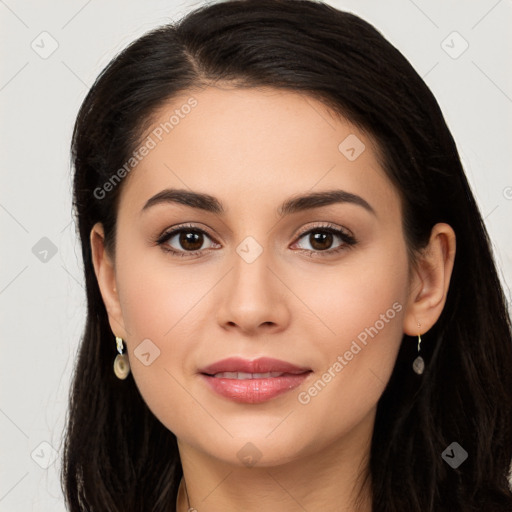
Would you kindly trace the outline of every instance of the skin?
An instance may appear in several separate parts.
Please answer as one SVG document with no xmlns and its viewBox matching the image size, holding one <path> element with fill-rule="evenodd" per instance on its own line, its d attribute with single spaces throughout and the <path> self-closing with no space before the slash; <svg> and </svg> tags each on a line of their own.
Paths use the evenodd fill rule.
<svg viewBox="0 0 512 512">
<path fill-rule="evenodd" d="M 423 344 L 444 306 L 455 254 L 455 236 L 450 226 L 440 223 L 433 228 L 428 249 L 418 256 L 417 265 L 410 265 L 401 222 L 402 214 L 398 193 L 377 162 L 377 151 L 370 137 L 311 97 L 285 91 L 216 86 L 180 95 L 158 111 L 148 134 L 193 94 L 199 104 L 126 176 L 119 204 L 115 257 L 105 250 L 102 224 L 96 224 L 90 233 L 94 267 L 113 333 L 125 340 L 133 376 L 142 396 L 154 414 L 177 438 L 191 506 L 201 511 L 352 511 L 361 473 L 366 469 L 377 403 L 390 376 L 403 335 L 423 335 Z M 262 356 L 275 357 L 314 370 L 299 388 L 259 404 L 239 404 L 213 393 L 197 374 L 200 368 L 231 355 L 252 359 Z M 373 207 L 374 214 L 357 204 L 339 203 L 278 217 L 277 206 L 293 195 L 339 188 L 363 198 Z M 351 346 L 352 341 L 397 303 L 402 307 L 307 405 L 299 402 L 298 395 L 311 387 Z M 171 187 L 207 193 L 219 199 L 227 212 L 223 216 L 174 203 L 156 205 L 140 213 L 150 196 Z M 200 255 L 180 257 L 165 252 L 155 241 L 164 231 L 185 222 L 205 230 Z M 322 245 L 302 233 L 325 222 L 350 231 L 359 242 L 329 256 L 319 253 L 344 244 L 336 235 Z M 248 264 L 235 250 L 247 236 L 252 236 L 264 250 L 258 258 Z M 351 133 L 365 144 L 365 150 L 352 162 L 337 147 Z M 133 354 L 138 345 L 147 337 L 161 352 L 148 367 Z M 255 466 L 247 467 L 236 454 L 250 441 L 261 454 Z M 368 487 L 364 487 L 359 511 L 371 511 Z M 185 253 L 187 249 L 176 235 L 166 244 Z M 189 508 L 181 487 L 177 510 Z"/>
</svg>

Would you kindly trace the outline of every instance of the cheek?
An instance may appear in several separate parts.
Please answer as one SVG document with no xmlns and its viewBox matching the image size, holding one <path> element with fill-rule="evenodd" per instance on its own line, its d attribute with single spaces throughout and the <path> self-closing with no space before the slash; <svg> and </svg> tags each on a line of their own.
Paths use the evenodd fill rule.
<svg viewBox="0 0 512 512">
<path fill-rule="evenodd" d="M 169 257 L 159 247 L 144 247 L 138 239 L 126 244 L 120 237 L 118 245 L 130 247 L 131 251 L 124 251 L 119 258 L 116 271 L 119 282 L 119 292 L 122 312 L 125 325 L 132 338 L 132 343 L 136 343 L 141 337 L 154 339 L 156 343 L 166 338 L 172 339 L 184 325 L 191 325 L 190 319 L 203 296 L 214 286 L 216 276 L 212 274 L 212 270 L 197 271 L 193 265 L 185 264 L 181 266 Z"/>
<path fill-rule="evenodd" d="M 308 428 L 322 430 L 326 436 L 334 437 L 347 432 L 366 416 L 376 405 L 391 375 L 403 335 L 403 317 L 407 295 L 408 264 L 405 248 L 400 252 L 395 244 L 395 250 L 386 251 L 381 248 L 374 257 L 370 253 L 345 271 L 338 270 L 317 281 L 314 289 L 308 293 L 308 305 L 320 318 L 315 329 L 322 337 L 310 332 L 310 339 L 316 340 L 317 349 L 324 354 L 323 366 L 316 378 L 297 398 L 307 416 Z M 298 291 L 298 296 L 305 296 L 306 288 Z"/>
<path fill-rule="evenodd" d="M 373 347 L 377 352 L 386 342 L 382 340 L 401 338 L 402 328 L 402 314 L 407 296 L 408 282 L 408 263 L 405 249 L 393 244 L 388 244 L 389 248 L 381 246 L 365 253 L 361 256 L 357 255 L 341 265 L 318 270 L 313 274 L 302 273 L 300 279 L 293 280 L 293 288 L 298 297 L 302 298 L 307 306 L 306 315 L 312 328 L 316 329 L 317 333 L 311 340 L 318 339 L 318 334 L 322 334 L 323 351 L 331 349 L 337 352 L 350 347 L 351 341 L 358 339 L 363 343 L 369 339 L 381 340 Z"/>
<path fill-rule="evenodd" d="M 191 430 L 188 421 L 191 409 L 197 406 L 187 389 L 183 374 L 187 372 L 185 362 L 190 360 L 190 354 L 195 354 L 198 340 L 204 339 L 205 317 L 204 305 L 209 301 L 202 301 L 214 286 L 218 278 L 210 273 L 193 272 L 192 267 L 171 269 L 170 265 L 152 265 L 147 257 L 142 259 L 133 251 L 130 256 L 119 260 L 117 270 L 119 285 L 119 294 L 123 319 L 128 336 L 126 341 L 132 374 L 144 400 L 155 416 L 174 433 Z"/>
</svg>

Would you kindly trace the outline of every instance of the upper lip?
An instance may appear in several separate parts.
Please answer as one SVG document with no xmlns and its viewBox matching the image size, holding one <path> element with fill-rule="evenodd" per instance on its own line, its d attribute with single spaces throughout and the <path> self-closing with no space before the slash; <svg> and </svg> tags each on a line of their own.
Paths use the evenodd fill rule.
<svg viewBox="0 0 512 512">
<path fill-rule="evenodd" d="M 200 373 L 211 375 L 224 372 L 264 373 L 271 372 L 276 372 L 298 374 L 311 370 L 310 368 L 297 366 L 288 362 L 272 358 L 264 357 L 252 360 L 248 360 L 238 357 L 230 357 L 216 362 L 201 369 Z"/>
</svg>

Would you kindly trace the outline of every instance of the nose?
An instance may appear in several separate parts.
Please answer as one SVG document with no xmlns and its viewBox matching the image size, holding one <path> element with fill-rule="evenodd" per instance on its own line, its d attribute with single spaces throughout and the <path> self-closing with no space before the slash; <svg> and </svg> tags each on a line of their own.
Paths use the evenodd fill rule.
<svg viewBox="0 0 512 512">
<path fill-rule="evenodd" d="M 233 259 L 233 267 L 223 280 L 222 285 L 218 291 L 218 304 L 216 316 L 218 324 L 225 329 L 232 330 L 238 330 L 247 335 L 255 335 L 260 332 L 264 334 L 276 333 L 287 328 L 290 320 L 289 301 L 290 293 L 285 284 L 286 279 L 279 275 L 269 251 L 264 250 L 255 260 L 245 258 L 236 252 Z"/>
</svg>

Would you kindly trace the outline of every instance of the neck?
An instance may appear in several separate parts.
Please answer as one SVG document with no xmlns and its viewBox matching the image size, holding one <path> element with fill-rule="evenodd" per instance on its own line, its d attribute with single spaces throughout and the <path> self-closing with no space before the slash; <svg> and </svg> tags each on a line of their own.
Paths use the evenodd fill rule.
<svg viewBox="0 0 512 512">
<path fill-rule="evenodd" d="M 181 483 L 177 503 L 177 512 L 185 512 L 189 510 L 233 512 L 243 510 L 247 512 L 280 512 L 284 510 L 335 510 L 341 512 L 372 512 L 369 483 L 362 484 L 368 468 L 369 453 L 374 416 L 368 418 L 367 428 L 357 427 L 355 432 L 323 447 L 320 451 L 299 456 L 283 464 L 264 466 L 259 463 L 251 467 L 225 462 L 179 440 L 178 442 L 184 477 Z"/>
</svg>

